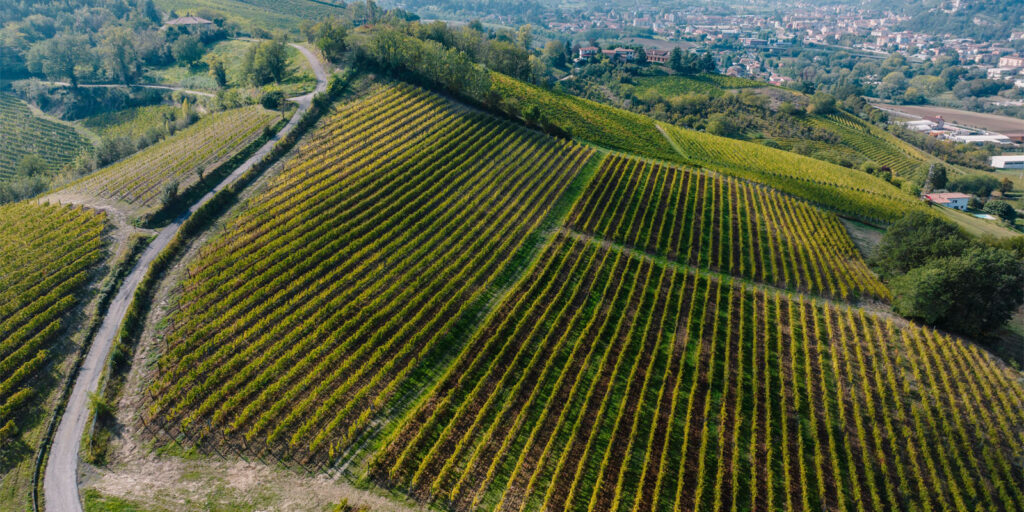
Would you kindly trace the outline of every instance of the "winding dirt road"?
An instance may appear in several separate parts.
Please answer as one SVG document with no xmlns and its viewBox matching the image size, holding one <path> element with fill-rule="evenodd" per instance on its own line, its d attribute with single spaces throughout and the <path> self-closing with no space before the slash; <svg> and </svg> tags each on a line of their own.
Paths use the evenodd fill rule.
<svg viewBox="0 0 1024 512">
<path fill-rule="evenodd" d="M 55 434 L 44 476 L 45 510 L 60 512 L 82 512 L 78 484 L 78 468 L 81 439 L 88 417 L 88 394 L 96 390 L 102 371 L 106 366 L 110 350 L 136 289 L 153 261 L 170 242 L 185 220 L 218 192 L 235 181 L 272 150 L 279 140 L 292 131 L 305 112 L 309 110 L 314 95 L 327 89 L 327 75 L 321 62 L 311 51 L 297 44 L 291 44 L 308 59 L 317 79 L 315 92 L 289 99 L 297 103 L 299 107 L 285 127 L 226 178 L 175 221 L 160 230 L 158 235 L 145 251 L 118 291 L 107 312 L 100 329 L 93 340 L 76 380 L 65 411 Z"/>
</svg>

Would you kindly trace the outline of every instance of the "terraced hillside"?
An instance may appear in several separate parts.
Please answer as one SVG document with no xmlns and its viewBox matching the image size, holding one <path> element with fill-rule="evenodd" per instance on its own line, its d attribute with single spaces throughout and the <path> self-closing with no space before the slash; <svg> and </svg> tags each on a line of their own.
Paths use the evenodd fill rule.
<svg viewBox="0 0 1024 512">
<path fill-rule="evenodd" d="M 888 166 L 896 176 L 920 182 L 924 180 L 929 166 L 925 156 L 905 142 L 882 130 L 846 113 L 830 115 L 826 118 L 814 117 L 808 122 L 838 135 L 841 145 L 854 150 L 868 160 L 880 165 Z"/>
<path fill-rule="evenodd" d="M 864 173 L 800 155 L 748 142 L 725 138 L 663 124 L 661 128 L 683 157 L 689 162 L 730 175 L 761 183 L 844 214 L 880 223 L 888 223 L 910 210 L 921 207 L 915 199 L 881 179 Z"/>
<path fill-rule="evenodd" d="M 888 291 L 869 270 L 837 218 L 805 203 L 760 186 L 708 172 L 651 163 L 614 154 L 605 160 L 598 174 L 568 217 L 566 226 L 572 230 L 640 249 L 688 265 L 715 270 L 784 287 L 847 299 L 857 296 L 887 298 Z"/>
<path fill-rule="evenodd" d="M 250 106 L 209 115 L 193 125 L 160 142 L 71 184 L 64 192 L 92 196 L 121 202 L 141 208 L 159 207 L 163 190 L 168 184 L 177 183 L 180 192 L 198 181 L 197 168 L 207 172 L 239 151 L 261 136 L 264 128 L 272 124 L 279 115 L 258 106 Z"/>
<path fill-rule="evenodd" d="M 219 236 L 203 247 L 188 273 L 166 337 L 168 350 L 159 363 L 160 374 L 150 390 L 157 398 L 149 410 L 151 420 L 174 431 L 207 432 L 232 444 L 244 439 L 249 449 L 296 455 L 305 460 L 329 460 L 393 400 L 423 384 L 424 375 L 445 359 L 494 292 L 487 288 L 508 265 L 521 265 L 512 257 L 592 155 L 589 149 L 453 106 L 440 97 L 408 85 L 389 86 L 336 112 L 260 195 L 251 200 Z"/>
<path fill-rule="evenodd" d="M 27 105 L 19 99 L 7 94 L 0 94 L 0 180 L 6 180 L 14 177 L 19 163 L 26 155 L 37 155 L 47 163 L 49 172 L 54 172 L 71 162 L 84 151 L 91 147 L 90 143 L 71 127 L 51 120 L 35 116 Z"/>
<path fill-rule="evenodd" d="M 451 510 L 978 510 L 1019 510 L 1024 504 L 1024 472 L 1020 471 L 1019 453 L 1024 452 L 1024 388 L 1017 375 L 974 347 L 931 330 L 898 325 L 858 310 L 731 285 L 577 237 L 560 235 L 550 244 L 530 274 L 501 303 L 435 387 L 378 452 L 370 472 L 375 480 Z"/>
<path fill-rule="evenodd" d="M 52 378 L 46 367 L 51 363 L 54 347 L 66 333 L 69 313 L 83 305 L 85 298 L 83 292 L 95 276 L 95 271 L 106 255 L 107 245 L 103 235 L 106 225 L 104 214 L 78 208 L 20 203 L 0 206 L 0 452 L 7 448 L 20 431 L 38 419 L 33 409 L 45 382 Z"/>
</svg>

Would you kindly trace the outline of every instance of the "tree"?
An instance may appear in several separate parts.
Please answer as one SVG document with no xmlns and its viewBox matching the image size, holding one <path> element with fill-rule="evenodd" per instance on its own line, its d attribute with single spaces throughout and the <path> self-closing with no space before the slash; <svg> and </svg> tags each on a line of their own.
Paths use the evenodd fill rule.
<svg viewBox="0 0 1024 512">
<path fill-rule="evenodd" d="M 269 110 L 278 110 L 284 103 L 286 98 L 282 90 L 273 90 L 264 94 L 261 98 L 260 102 L 263 107 Z"/>
<path fill-rule="evenodd" d="M 967 335 L 984 334 L 1003 325 L 1024 301 L 1024 266 L 1011 251 L 990 247 L 971 247 L 961 255 L 936 259 L 897 278 L 891 284 L 894 310 L 901 315 Z"/>
<path fill-rule="evenodd" d="M 263 41 L 252 46 L 248 51 L 243 62 L 243 75 L 247 77 L 253 85 L 261 86 L 271 82 L 280 82 L 284 79 L 287 69 L 287 57 L 286 46 L 283 40 L 278 38 L 270 41 Z"/>
<path fill-rule="evenodd" d="M 682 52 L 679 47 L 674 47 L 670 54 L 669 61 L 669 67 L 674 71 L 679 72 L 683 72 Z"/>
<path fill-rule="evenodd" d="M 1013 206 L 1006 201 L 993 199 L 987 202 L 984 207 L 984 211 L 996 216 L 1012 224 L 1017 217 L 1017 213 Z"/>
<path fill-rule="evenodd" d="M 545 60 L 553 67 L 560 67 L 564 66 L 566 62 L 565 58 L 564 45 L 556 40 L 549 40 L 546 44 L 542 53 Z"/>
<path fill-rule="evenodd" d="M 21 176 L 33 177 L 42 174 L 47 169 L 47 164 L 45 160 L 38 155 L 34 154 L 26 154 L 18 163 L 16 169 L 17 174 Z"/>
<path fill-rule="evenodd" d="M 922 266 L 933 259 L 961 254 L 970 244 L 969 240 L 955 225 L 924 212 L 910 212 L 895 222 L 886 230 L 871 260 L 872 265 L 882 278 L 891 279 L 912 269 Z"/>
<path fill-rule="evenodd" d="M 1003 178 L 1000 182 L 999 190 L 1005 195 L 1013 191 L 1014 187 L 1014 184 L 1012 180 L 1008 178 Z"/>
<path fill-rule="evenodd" d="M 521 47 L 526 50 L 529 51 L 531 48 L 533 40 L 532 27 L 530 24 L 519 26 L 518 31 L 518 42 Z"/>
<path fill-rule="evenodd" d="M 189 67 L 193 67 L 199 62 L 203 55 L 204 49 L 198 37 L 194 35 L 183 35 L 174 42 L 171 47 L 171 51 L 172 55 L 176 61 Z"/>
<path fill-rule="evenodd" d="M 218 87 L 223 88 L 227 86 L 227 77 L 226 66 L 222 58 L 213 57 L 209 59 L 209 73 L 214 79 L 218 86 Z"/>
<path fill-rule="evenodd" d="M 940 163 L 934 163 L 930 165 L 925 182 L 925 189 L 929 192 L 933 190 L 944 189 L 947 184 L 947 178 L 946 167 Z"/>
<path fill-rule="evenodd" d="M 28 52 L 27 59 L 28 68 L 33 72 L 42 73 L 52 80 L 67 79 L 75 89 L 78 85 L 77 66 L 87 64 L 92 57 L 88 40 L 83 36 L 62 33 L 56 37 L 39 42 L 32 46 Z"/>
<path fill-rule="evenodd" d="M 826 115 L 834 113 L 837 111 L 837 100 L 831 95 L 823 92 L 819 92 L 814 94 L 810 102 L 808 109 L 809 113 L 820 115 Z"/>
<path fill-rule="evenodd" d="M 316 25 L 313 30 L 314 34 L 314 44 L 324 55 L 330 62 L 338 62 L 342 57 L 347 48 L 345 40 L 347 33 L 347 29 L 343 21 L 339 19 L 334 19 L 321 22 Z"/>
<path fill-rule="evenodd" d="M 139 54 L 136 49 L 137 45 L 132 31 L 125 27 L 110 27 L 104 30 L 104 37 L 99 47 L 99 51 L 105 68 L 113 79 L 128 86 L 141 72 L 142 62 Z"/>
<path fill-rule="evenodd" d="M 955 191 L 976 195 L 982 197 L 989 196 L 993 190 L 999 189 L 1001 183 L 995 177 L 969 174 L 957 177 L 950 181 L 947 185 L 948 189 Z"/>
</svg>

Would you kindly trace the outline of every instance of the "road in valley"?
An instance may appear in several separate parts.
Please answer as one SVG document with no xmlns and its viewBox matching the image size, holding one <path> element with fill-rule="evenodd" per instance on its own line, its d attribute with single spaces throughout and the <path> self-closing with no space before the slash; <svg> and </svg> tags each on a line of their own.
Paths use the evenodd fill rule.
<svg viewBox="0 0 1024 512">
<path fill-rule="evenodd" d="M 78 466 L 81 441 L 88 417 L 88 394 L 96 390 L 102 372 L 106 365 L 113 342 L 137 288 L 151 264 L 170 242 L 186 219 L 219 191 L 230 185 L 273 149 L 282 138 L 291 132 L 311 105 L 314 94 L 327 90 L 327 74 L 320 60 L 309 50 L 297 44 L 291 44 L 308 59 L 316 76 L 317 84 L 315 92 L 289 99 L 299 106 L 286 126 L 212 190 L 172 223 L 159 230 L 158 235 L 141 256 L 132 271 L 124 281 L 110 305 L 101 327 L 92 341 L 75 382 L 63 416 L 55 433 L 44 475 L 45 510 L 57 512 L 82 512 L 78 484 Z"/>
</svg>

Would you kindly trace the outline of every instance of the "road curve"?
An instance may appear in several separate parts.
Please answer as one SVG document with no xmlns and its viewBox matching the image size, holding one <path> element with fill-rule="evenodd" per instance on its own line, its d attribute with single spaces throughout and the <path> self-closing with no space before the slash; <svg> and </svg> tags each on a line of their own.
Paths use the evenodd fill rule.
<svg viewBox="0 0 1024 512">
<path fill-rule="evenodd" d="M 327 75 L 319 59 L 309 50 L 296 44 L 292 44 L 309 60 L 317 79 L 316 92 L 291 99 L 300 105 L 285 127 L 212 190 L 172 223 L 158 231 L 158 235 L 144 252 L 114 298 L 82 364 L 64 413 L 54 437 L 44 475 L 45 510 L 57 512 L 82 512 L 78 486 L 78 465 L 81 440 L 88 416 L 88 394 L 96 390 L 102 371 L 106 366 L 110 350 L 136 289 L 153 261 L 171 241 L 185 220 L 219 191 L 230 185 L 273 149 L 279 140 L 291 132 L 311 105 L 314 94 L 327 90 Z"/>
</svg>

